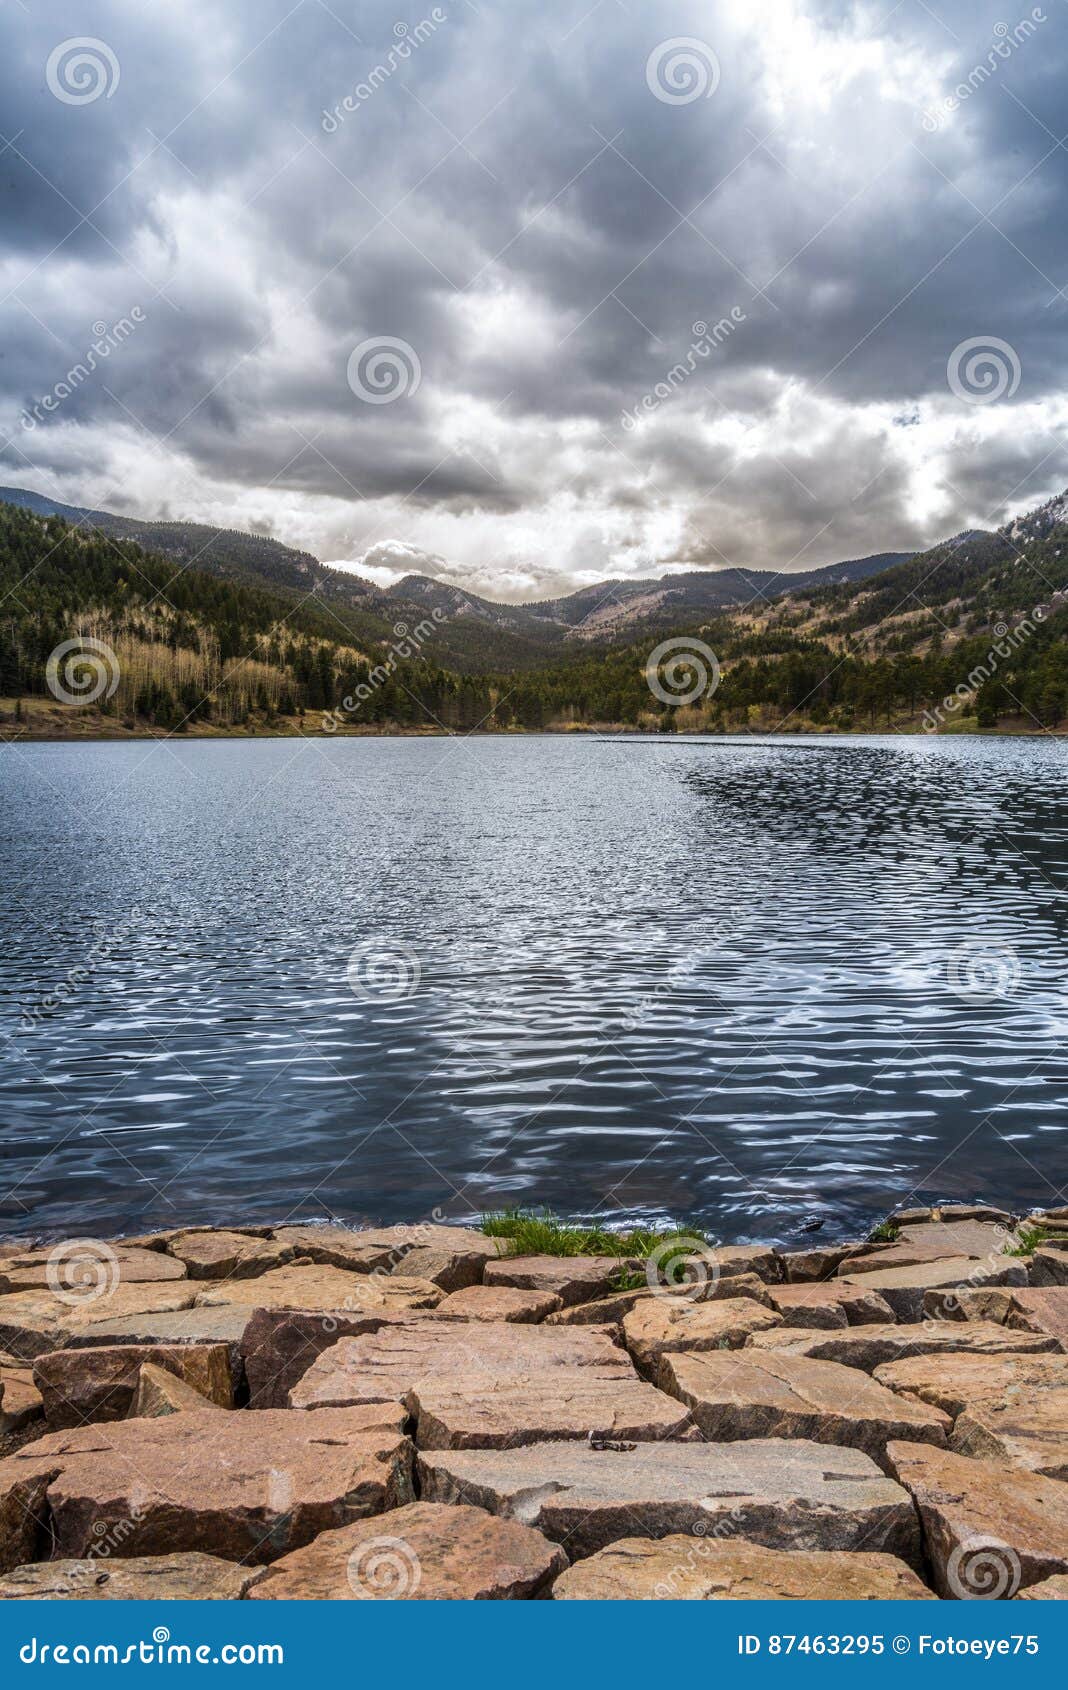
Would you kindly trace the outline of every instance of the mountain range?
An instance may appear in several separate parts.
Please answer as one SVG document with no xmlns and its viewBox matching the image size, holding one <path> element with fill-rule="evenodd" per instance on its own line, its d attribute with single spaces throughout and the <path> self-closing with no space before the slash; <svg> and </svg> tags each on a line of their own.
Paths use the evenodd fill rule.
<svg viewBox="0 0 1068 1690">
<path fill-rule="evenodd" d="M 0 487 L 0 500 L 44 517 L 57 516 L 80 528 L 88 528 L 227 581 L 277 593 L 294 604 L 312 599 L 339 618 L 339 630 L 369 644 L 392 640 L 395 624 L 417 622 L 437 608 L 444 616 L 427 650 L 437 661 L 477 673 L 532 666 L 577 646 L 633 640 L 647 632 L 689 624 L 726 609 L 774 600 L 819 587 L 860 582 L 908 560 L 910 552 L 887 552 L 790 574 L 732 569 L 670 573 L 650 579 L 608 579 L 557 598 L 523 604 L 498 603 L 424 574 L 410 574 L 386 589 L 357 573 L 331 568 L 311 555 L 264 536 L 191 522 L 139 519 L 62 503 L 27 489 Z"/>
</svg>

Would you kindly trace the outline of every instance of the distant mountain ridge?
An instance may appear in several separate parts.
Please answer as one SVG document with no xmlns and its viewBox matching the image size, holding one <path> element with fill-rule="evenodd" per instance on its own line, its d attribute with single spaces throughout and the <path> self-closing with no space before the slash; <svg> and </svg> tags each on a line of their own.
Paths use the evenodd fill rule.
<svg viewBox="0 0 1068 1690">
<path fill-rule="evenodd" d="M 140 519 L 66 504 L 25 489 L 0 486 L 0 500 L 45 516 L 56 515 L 171 559 L 234 582 L 279 592 L 296 602 L 311 596 L 340 615 L 347 631 L 369 643 L 388 643 L 396 628 L 440 608 L 447 615 L 431 647 L 436 659 L 475 671 L 535 664 L 571 644 L 612 643 L 651 630 L 686 625 L 707 614 L 825 586 L 863 580 L 910 559 L 912 552 L 888 552 L 792 574 L 734 569 L 669 573 L 659 578 L 606 580 L 554 599 L 518 604 L 496 602 L 425 574 L 410 574 L 386 590 L 357 573 L 331 568 L 309 554 L 265 536 L 192 522 Z"/>
</svg>

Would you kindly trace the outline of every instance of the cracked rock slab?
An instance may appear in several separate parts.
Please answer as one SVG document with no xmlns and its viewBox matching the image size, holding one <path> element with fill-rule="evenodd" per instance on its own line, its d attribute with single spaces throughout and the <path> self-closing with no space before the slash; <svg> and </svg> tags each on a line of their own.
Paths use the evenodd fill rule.
<svg viewBox="0 0 1068 1690">
<path fill-rule="evenodd" d="M 400 1429 L 404 1413 L 396 1404 L 309 1415 L 282 1410 L 257 1414 L 184 1412 L 153 1419 L 136 1419 L 47 1435 L 0 1462 L 0 1520 L 11 1497 L 37 1486 L 37 1514 L 51 1530 L 56 1558 L 80 1559 L 107 1542 L 112 1555 L 123 1558 L 194 1551 L 258 1563 L 271 1561 L 327 1530 L 411 1501 L 411 1446 Z M 24 1552 L 13 1565 L 34 1559 Z"/>
<path fill-rule="evenodd" d="M 794 1355 L 752 1350 L 736 1354 L 667 1354 L 660 1365 L 661 1386 L 688 1406 L 702 1434 L 715 1444 L 745 1439 L 790 1438 L 858 1448 L 884 1466 L 886 1443 L 893 1438 L 944 1444 L 952 1422 L 941 1409 L 900 1396 L 858 1370 Z"/>
<path fill-rule="evenodd" d="M 942 1597 L 1013 1596 L 1019 1590 L 1053 1575 L 1068 1572 L 1068 1485 L 997 1462 L 975 1459 L 925 1445 L 902 1442 L 888 1445 L 890 1469 L 914 1498 L 923 1527 L 924 1543 L 937 1590 Z"/>
<path fill-rule="evenodd" d="M 242 1279 L 255 1277 L 292 1260 L 297 1253 L 294 1247 L 244 1234 L 222 1230 L 203 1232 L 198 1230 L 178 1234 L 168 1241 L 167 1252 L 183 1265 L 189 1277 L 195 1280 Z"/>
<path fill-rule="evenodd" d="M 510 1257 L 486 1263 L 484 1284 L 507 1286 L 530 1291 L 548 1292 L 559 1296 L 565 1307 L 608 1295 L 621 1274 L 642 1270 L 643 1264 L 633 1260 L 611 1257 L 562 1257 L 530 1255 Z"/>
<path fill-rule="evenodd" d="M 750 1341 L 750 1348 L 790 1353 L 858 1368 L 870 1373 L 880 1365 L 915 1356 L 953 1353 L 994 1355 L 1043 1353 L 1057 1349 L 1056 1340 L 1046 1335 L 1013 1330 L 990 1322 L 962 1322 L 930 1320 L 914 1325 L 865 1326 L 836 1331 L 809 1331 L 790 1329 L 756 1334 Z"/>
<path fill-rule="evenodd" d="M 891 1307 L 899 1322 L 917 1322 L 922 1318 L 924 1295 L 930 1289 L 952 1290 L 994 1285 L 1023 1285 L 1027 1283 L 1027 1269 L 1020 1259 L 999 1255 L 992 1255 L 979 1260 L 965 1256 L 950 1257 L 932 1263 L 871 1272 L 853 1276 L 845 1274 L 836 1283 L 855 1283 L 882 1296 Z M 1064 1260 L 1068 1267 L 1068 1253 Z"/>
<path fill-rule="evenodd" d="M 627 1347 L 640 1367 L 651 1374 L 655 1372 L 661 1356 L 679 1350 L 740 1349 L 753 1334 L 782 1326 L 782 1318 L 777 1312 L 747 1298 L 694 1302 L 687 1298 L 659 1295 L 637 1305 L 623 1318 L 623 1332 Z"/>
<path fill-rule="evenodd" d="M 386 1519 L 364 1520 L 317 1537 L 312 1543 L 274 1563 L 252 1593 L 257 1600 L 334 1600 L 373 1599 L 414 1600 L 507 1600 L 540 1598 L 569 1561 L 563 1550 L 532 1528 L 470 1506 L 446 1506 L 423 1500 L 391 1511 Z"/>
<path fill-rule="evenodd" d="M 103 1323 L 138 1316 L 185 1310 L 193 1305 L 196 1287 L 186 1279 L 180 1282 L 120 1284 L 107 1294 L 72 1303 L 45 1290 L 27 1290 L 0 1297 L 0 1348 L 21 1360 L 31 1361 L 40 1354 L 80 1341 Z"/>
<path fill-rule="evenodd" d="M 417 1421 L 416 1439 L 422 1448 L 501 1447 L 544 1439 L 587 1438 L 592 1432 L 616 1439 L 678 1438 L 692 1430 L 689 1416 L 680 1405 L 637 1377 L 628 1355 L 600 1331 L 495 1322 L 445 1322 L 438 1317 L 420 1322 L 395 1323 L 364 1336 L 342 1340 L 322 1354 L 290 1393 L 291 1406 L 300 1410 L 378 1401 L 403 1401 Z"/>
<path fill-rule="evenodd" d="M 122 1420 L 129 1412 L 138 1389 L 139 1373 L 143 1364 L 152 1363 L 187 1383 L 198 1393 L 220 1407 L 231 1408 L 235 1396 L 229 1348 L 223 1344 L 163 1346 L 122 1345 L 63 1349 L 37 1357 L 34 1367 L 34 1380 L 41 1392 L 45 1416 L 51 1428 L 75 1427 L 90 1422 Z"/>
<path fill-rule="evenodd" d="M 859 1283 L 855 1285 L 842 1279 L 815 1284 L 791 1284 L 770 1288 L 771 1303 L 787 1326 L 831 1329 L 851 1325 L 891 1323 L 895 1318 L 893 1310 L 877 1292 Z"/>
<path fill-rule="evenodd" d="M 434 1312 L 441 1317 L 480 1321 L 500 1321 L 523 1324 L 538 1324 L 562 1308 L 561 1301 L 556 1294 L 528 1291 L 502 1286 L 473 1285 L 455 1291 L 445 1297 Z"/>
<path fill-rule="evenodd" d="M 154 1251 L 131 1246 L 100 1246 L 88 1253 L 79 1253 L 75 1241 L 52 1248 L 19 1253 L 0 1259 L 0 1295 L 36 1289 L 66 1293 L 79 1302 L 83 1292 L 98 1287 L 170 1282 L 186 1278 L 184 1265 Z"/>
<path fill-rule="evenodd" d="M 671 1535 L 656 1541 L 639 1538 L 626 1538 L 603 1549 L 563 1573 L 551 1591 L 554 1599 L 592 1600 L 935 1600 L 934 1595 L 903 1560 L 885 1553 L 769 1549 L 753 1543 Z"/>
<path fill-rule="evenodd" d="M 195 1303 L 200 1308 L 227 1306 L 351 1312 L 392 1309 L 398 1310 L 436 1307 L 444 1295 L 435 1284 L 415 1278 L 357 1274 L 342 1268 L 296 1263 L 271 1270 L 253 1279 L 197 1284 Z"/>
<path fill-rule="evenodd" d="M 716 1446 L 703 1443 L 637 1444 L 633 1451 L 599 1451 L 579 1442 L 547 1442 L 512 1450 L 423 1452 L 416 1457 L 422 1494 L 428 1500 L 475 1505 L 535 1527 L 565 1546 L 574 1560 L 636 1533 L 656 1539 L 683 1532 L 692 1538 L 732 1534 L 774 1549 L 881 1550 L 917 1563 L 920 1543 L 916 1516 L 907 1494 L 860 1451 L 775 1439 Z"/>
<path fill-rule="evenodd" d="M 195 1552 L 120 1560 L 110 1555 L 36 1563 L 15 1568 L 0 1579 L 0 1600 L 235 1600 L 243 1598 L 264 1574 L 263 1568 L 238 1565 L 209 1554 Z"/>
</svg>

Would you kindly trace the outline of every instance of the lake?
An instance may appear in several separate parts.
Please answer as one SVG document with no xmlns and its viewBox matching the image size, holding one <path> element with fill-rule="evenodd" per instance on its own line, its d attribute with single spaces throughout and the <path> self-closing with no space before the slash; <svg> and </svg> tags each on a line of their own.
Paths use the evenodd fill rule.
<svg viewBox="0 0 1068 1690">
<path fill-rule="evenodd" d="M 725 1240 L 796 1240 L 808 1217 L 825 1217 L 824 1237 L 852 1234 L 900 1202 L 975 1198 L 1021 1208 L 1067 1200 L 1064 946 L 1068 855 L 1068 774 L 1063 743 L 1041 740 L 843 738 L 716 742 L 537 738 L 244 740 L 8 745 L 0 749 L 3 956 L 0 965 L 0 1231 L 81 1237 L 196 1222 L 236 1223 L 330 1216 L 353 1221 L 466 1220 L 504 1204 L 548 1205 L 567 1217 L 686 1222 Z"/>
</svg>

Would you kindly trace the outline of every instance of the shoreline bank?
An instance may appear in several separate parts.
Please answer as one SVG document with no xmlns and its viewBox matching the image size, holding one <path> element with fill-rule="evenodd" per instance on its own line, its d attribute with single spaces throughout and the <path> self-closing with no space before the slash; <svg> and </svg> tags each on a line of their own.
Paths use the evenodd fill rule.
<svg viewBox="0 0 1068 1690">
<path fill-rule="evenodd" d="M 781 1250 L 757 1245 L 715 1246 L 678 1234 L 629 1234 L 630 1254 L 519 1254 L 536 1235 L 510 1216 L 476 1229 L 430 1223 L 354 1230 L 333 1224 L 164 1230 L 115 1241 L 76 1238 L 45 1248 L 0 1244 L 0 1597 L 463 1598 L 1048 1598 L 1068 1596 L 1068 1207 L 1021 1218 L 982 1204 L 899 1210 L 870 1238 Z M 558 1228 L 550 1243 L 571 1247 L 575 1229 Z"/>
</svg>

